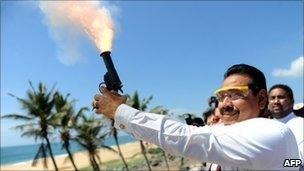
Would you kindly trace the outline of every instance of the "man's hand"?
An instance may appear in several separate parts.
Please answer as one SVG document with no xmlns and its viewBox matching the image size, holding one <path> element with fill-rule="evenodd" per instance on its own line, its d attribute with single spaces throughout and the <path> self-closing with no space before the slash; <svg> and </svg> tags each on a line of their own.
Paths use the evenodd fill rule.
<svg viewBox="0 0 304 171">
<path fill-rule="evenodd" d="M 101 87 L 101 89 L 102 95 L 95 95 L 94 98 L 94 102 L 93 100 L 92 105 L 95 109 L 95 112 L 98 114 L 102 114 L 106 116 L 106 117 L 110 119 L 114 119 L 115 113 L 119 105 L 126 103 L 127 98 L 118 94 L 117 92 L 113 91 L 111 91 L 111 92 L 104 87 Z"/>
</svg>

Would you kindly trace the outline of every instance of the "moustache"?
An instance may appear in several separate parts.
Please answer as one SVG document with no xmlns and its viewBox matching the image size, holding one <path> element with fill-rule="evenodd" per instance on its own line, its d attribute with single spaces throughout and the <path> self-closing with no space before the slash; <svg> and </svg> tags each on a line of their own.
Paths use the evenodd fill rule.
<svg viewBox="0 0 304 171">
<path fill-rule="evenodd" d="M 224 107 L 220 109 L 221 116 L 222 115 L 233 115 L 241 113 L 240 112 L 237 108 L 230 106 L 226 106 L 228 107 Z"/>
<path fill-rule="evenodd" d="M 273 104 L 272 107 L 275 108 L 283 108 L 283 106 L 281 104 L 277 103 L 275 104 Z"/>
</svg>

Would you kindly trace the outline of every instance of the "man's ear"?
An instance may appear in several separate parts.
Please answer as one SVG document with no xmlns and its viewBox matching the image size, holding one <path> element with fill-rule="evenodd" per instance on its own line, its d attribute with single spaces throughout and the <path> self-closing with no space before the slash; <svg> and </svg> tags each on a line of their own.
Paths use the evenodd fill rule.
<svg viewBox="0 0 304 171">
<path fill-rule="evenodd" d="M 268 101 L 268 97 L 267 92 L 265 89 L 261 89 L 263 90 L 260 90 L 257 96 L 258 96 L 259 109 L 262 110 L 266 107 Z"/>
</svg>

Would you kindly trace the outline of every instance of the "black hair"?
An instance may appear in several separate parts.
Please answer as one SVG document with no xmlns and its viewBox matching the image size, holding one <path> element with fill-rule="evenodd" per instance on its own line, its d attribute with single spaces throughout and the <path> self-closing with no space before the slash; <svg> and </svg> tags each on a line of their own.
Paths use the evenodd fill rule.
<svg viewBox="0 0 304 171">
<path fill-rule="evenodd" d="M 267 91 L 266 80 L 264 73 L 258 69 L 252 66 L 245 64 L 236 64 L 227 69 L 227 70 L 224 75 L 224 79 L 225 79 L 231 75 L 236 74 L 243 74 L 249 77 L 252 81 L 248 86 L 252 91 L 255 96 L 257 95 L 259 91 L 263 89 L 266 91 Z M 267 101 L 265 107 L 260 111 L 260 115 L 262 116 L 264 115 L 268 105 L 268 98 L 266 99 Z"/>
<path fill-rule="evenodd" d="M 203 120 L 205 124 L 206 125 L 207 125 L 207 121 L 210 116 L 212 115 L 214 110 L 210 107 L 208 107 L 203 113 Z"/>
<path fill-rule="evenodd" d="M 194 116 L 192 123 L 193 126 L 199 126 L 197 127 L 201 126 L 205 126 L 205 124 L 203 120 L 201 119 L 203 118 L 195 117 Z"/>
<path fill-rule="evenodd" d="M 216 97 L 215 96 L 211 96 L 208 100 L 208 103 L 209 107 L 217 108 L 218 106 L 218 101 Z"/>
<path fill-rule="evenodd" d="M 188 113 L 186 113 L 185 115 L 184 113 L 186 124 L 188 125 L 199 126 L 197 127 L 201 126 L 204 126 L 205 124 L 202 118 L 197 117 L 193 117 L 193 115 Z"/>
<path fill-rule="evenodd" d="M 258 92 L 262 89 L 263 89 L 267 90 L 266 81 L 266 79 L 263 73 L 258 69 L 252 66 L 245 64 L 237 64 L 235 65 L 234 65 L 229 68 L 228 69 L 224 75 L 224 79 L 233 74 L 242 74 L 246 75 L 250 77 L 252 81 L 253 82 L 249 84 L 249 88 L 254 92 L 252 93 L 256 96 Z"/>
<path fill-rule="evenodd" d="M 273 89 L 280 88 L 286 91 L 289 97 L 293 102 L 294 100 L 293 91 L 292 90 L 289 86 L 282 84 L 276 84 L 274 85 L 270 88 L 268 93 L 270 93 Z"/>
<path fill-rule="evenodd" d="M 210 96 L 212 97 L 208 98 L 208 103 L 209 107 L 203 112 L 203 120 L 206 125 L 207 125 L 207 120 L 210 116 L 214 114 L 215 109 L 218 107 L 218 103 L 219 103 L 216 97 L 214 96 Z"/>
</svg>

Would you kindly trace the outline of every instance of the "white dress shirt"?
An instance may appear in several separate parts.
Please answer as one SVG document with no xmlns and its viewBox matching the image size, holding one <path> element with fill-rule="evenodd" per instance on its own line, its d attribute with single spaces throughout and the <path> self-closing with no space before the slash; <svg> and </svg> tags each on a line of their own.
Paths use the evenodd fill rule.
<svg viewBox="0 0 304 171">
<path fill-rule="evenodd" d="M 251 119 L 227 126 L 221 125 L 198 127 L 184 124 L 166 116 L 139 111 L 122 103 L 117 109 L 115 115 L 115 127 L 122 129 L 131 134 L 138 139 L 144 140 L 157 145 L 169 153 L 183 156 L 198 161 L 204 161 L 221 165 L 222 170 L 289 170 L 293 169 L 298 170 L 298 168 L 284 168 L 283 166 L 285 159 L 299 159 L 297 144 L 294 135 L 286 125 L 276 121 L 268 119 L 260 118 Z"/>
<path fill-rule="evenodd" d="M 303 148 L 304 144 L 304 118 L 296 116 L 294 113 L 291 113 L 286 116 L 282 118 L 276 119 L 275 117 L 274 119 L 281 122 L 286 124 L 291 130 L 293 133 L 295 137 L 297 142 L 300 155 L 300 156 L 302 160 L 302 164 L 303 166 L 304 158 L 304 152 Z"/>
</svg>

